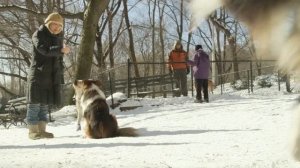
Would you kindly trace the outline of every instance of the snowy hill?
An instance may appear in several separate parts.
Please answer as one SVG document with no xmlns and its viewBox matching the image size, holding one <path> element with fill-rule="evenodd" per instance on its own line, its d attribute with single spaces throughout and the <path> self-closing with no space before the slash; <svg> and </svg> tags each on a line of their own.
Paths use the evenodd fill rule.
<svg viewBox="0 0 300 168">
<path fill-rule="evenodd" d="M 28 130 L 22 126 L 12 127 L 8 129 L 0 128 L 0 144 L 1 158 L 0 167 L 45 167 L 49 168 L 68 167 L 81 167 L 114 168 L 124 167 L 141 168 L 220 168 L 293 168 L 300 167 L 290 156 L 288 148 L 288 142 L 293 114 L 292 109 L 298 94 L 288 94 L 276 91 L 276 85 L 273 91 L 262 89 L 256 90 L 254 94 L 248 94 L 244 91 L 228 93 L 225 95 L 211 94 L 211 103 L 195 104 L 192 97 L 141 99 L 131 99 L 121 105 L 141 105 L 142 107 L 122 113 L 118 108 L 110 111 L 116 115 L 120 127 L 133 127 L 138 129 L 140 137 L 122 137 L 103 139 L 85 139 L 81 137 L 81 132 L 76 131 L 75 116 L 75 106 L 67 106 L 52 114 L 55 122 L 49 124 L 48 130 L 56 135 L 54 139 L 30 140 L 27 137 Z"/>
</svg>

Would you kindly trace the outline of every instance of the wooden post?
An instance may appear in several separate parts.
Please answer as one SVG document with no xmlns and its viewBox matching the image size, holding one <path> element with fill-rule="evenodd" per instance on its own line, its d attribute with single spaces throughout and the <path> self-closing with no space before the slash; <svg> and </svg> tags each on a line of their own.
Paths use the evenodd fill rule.
<svg viewBox="0 0 300 168">
<path fill-rule="evenodd" d="M 131 79 L 130 72 L 130 65 L 131 63 L 129 58 L 127 62 L 128 67 L 128 71 L 127 86 L 127 97 L 130 98 L 131 88 L 131 81 L 130 77 Z"/>
</svg>

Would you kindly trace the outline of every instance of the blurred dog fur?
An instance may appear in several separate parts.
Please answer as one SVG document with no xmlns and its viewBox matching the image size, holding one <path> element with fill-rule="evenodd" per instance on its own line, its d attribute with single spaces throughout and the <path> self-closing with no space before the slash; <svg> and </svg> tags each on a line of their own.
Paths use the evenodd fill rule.
<svg viewBox="0 0 300 168">
<path fill-rule="evenodd" d="M 247 26 L 253 37 L 258 56 L 265 59 L 269 58 L 278 60 L 278 67 L 286 73 L 299 74 L 300 70 L 300 0 L 209 0 L 211 1 L 203 0 L 189 0 L 190 5 L 189 6 L 193 13 L 193 20 L 194 26 L 200 21 L 199 18 L 203 19 L 216 9 L 223 6 L 230 11 L 233 15 Z M 297 116 L 296 119 L 294 132 L 292 141 L 292 150 L 294 158 L 300 161 L 300 104 L 295 110 Z"/>
<path fill-rule="evenodd" d="M 84 131 L 85 137 L 97 139 L 102 138 L 106 138 L 120 136 L 137 136 L 136 129 L 128 127 L 126 128 L 119 128 L 117 121 L 115 116 L 109 113 L 109 107 L 106 102 L 105 95 L 102 91 L 101 88 L 102 85 L 100 81 L 96 80 L 77 80 L 73 83 L 73 87 L 75 90 L 75 94 L 77 113 L 77 118 L 78 130 L 82 129 L 81 128 L 81 123 L 83 119 Z"/>
</svg>

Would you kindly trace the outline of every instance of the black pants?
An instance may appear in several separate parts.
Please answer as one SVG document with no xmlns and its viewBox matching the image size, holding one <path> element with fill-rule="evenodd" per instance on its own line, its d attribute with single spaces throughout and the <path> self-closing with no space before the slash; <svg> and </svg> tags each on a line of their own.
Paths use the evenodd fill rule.
<svg viewBox="0 0 300 168">
<path fill-rule="evenodd" d="M 187 78 L 186 69 L 177 69 L 179 70 L 174 70 L 174 76 L 175 80 L 176 88 L 179 88 L 180 90 L 180 94 L 184 96 L 187 96 Z"/>
<path fill-rule="evenodd" d="M 202 97 L 202 90 L 204 95 L 204 100 L 207 101 L 209 100 L 208 95 L 208 79 L 197 79 L 195 80 L 196 84 L 196 93 L 197 91 L 196 98 L 198 100 L 203 100 Z"/>
</svg>

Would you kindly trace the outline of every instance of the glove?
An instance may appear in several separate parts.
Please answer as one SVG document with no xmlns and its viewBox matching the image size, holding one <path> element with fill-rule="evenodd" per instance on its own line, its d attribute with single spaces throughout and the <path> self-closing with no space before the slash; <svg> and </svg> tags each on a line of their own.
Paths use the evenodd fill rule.
<svg viewBox="0 0 300 168">
<path fill-rule="evenodd" d="M 190 69 L 191 68 L 187 67 L 187 71 L 186 74 L 188 75 L 190 73 Z"/>
</svg>

